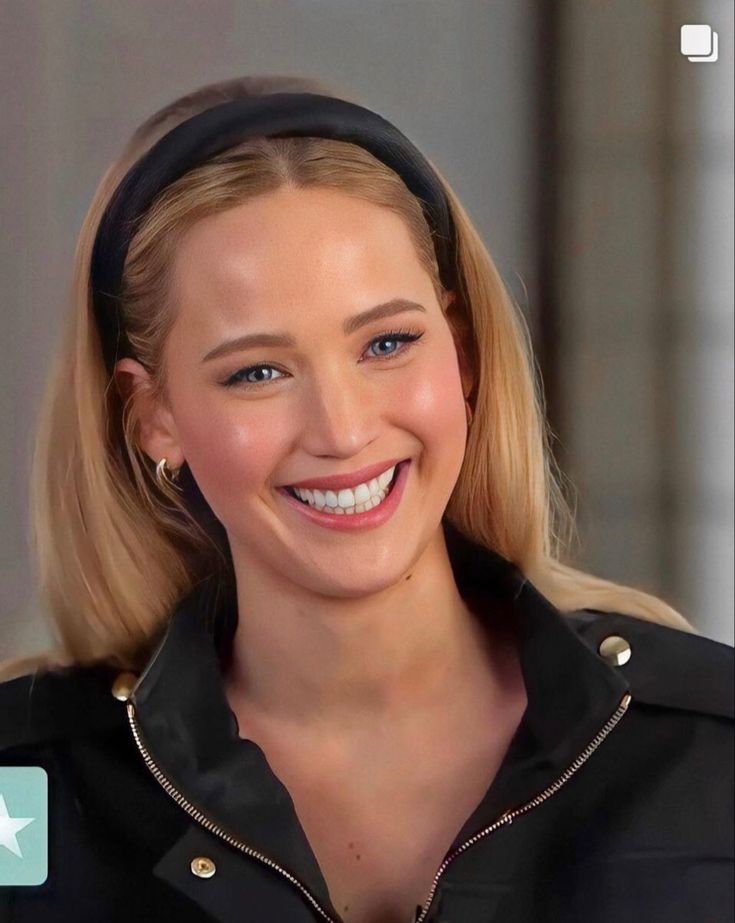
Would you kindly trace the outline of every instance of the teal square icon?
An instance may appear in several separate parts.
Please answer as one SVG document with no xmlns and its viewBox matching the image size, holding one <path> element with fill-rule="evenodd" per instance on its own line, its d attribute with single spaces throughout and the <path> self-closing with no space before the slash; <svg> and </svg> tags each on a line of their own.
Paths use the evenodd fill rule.
<svg viewBox="0 0 735 923">
<path fill-rule="evenodd" d="M 43 768 L 35 766 L 0 766 L 0 886 L 39 885 L 46 881 L 48 874 L 48 775 Z"/>
</svg>

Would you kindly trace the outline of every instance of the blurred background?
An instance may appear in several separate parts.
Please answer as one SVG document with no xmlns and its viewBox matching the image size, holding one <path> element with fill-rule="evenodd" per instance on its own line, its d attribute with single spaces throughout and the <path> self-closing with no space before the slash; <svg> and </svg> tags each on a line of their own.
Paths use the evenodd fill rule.
<svg viewBox="0 0 735 923">
<path fill-rule="evenodd" d="M 707 636 L 733 644 L 733 3 L 665 0 L 359 0 L 4 0 L 0 33 L 1 169 L 0 306 L 6 337 L 0 372 L 0 562 L 0 658 L 39 651 L 49 642 L 28 537 L 28 474 L 38 401 L 65 310 L 76 236 L 98 180 L 138 124 L 158 107 L 201 84 L 244 74 L 284 74 L 316 77 L 391 119 L 438 165 L 464 201 L 529 323 L 545 388 L 558 462 L 575 488 L 569 497 L 578 517 L 577 567 L 661 596 Z M 683 24 L 709 25 L 719 38 L 718 61 L 690 62 L 679 49 Z"/>
</svg>

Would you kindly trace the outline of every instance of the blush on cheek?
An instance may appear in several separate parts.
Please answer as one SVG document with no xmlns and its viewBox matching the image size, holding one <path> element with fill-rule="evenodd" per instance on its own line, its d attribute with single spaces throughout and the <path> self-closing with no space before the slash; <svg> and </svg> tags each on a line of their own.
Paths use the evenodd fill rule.
<svg viewBox="0 0 735 923">
<path fill-rule="evenodd" d="M 439 513 L 446 508 L 461 472 L 466 450 L 466 415 L 460 378 L 451 374 L 425 377 L 410 389 L 402 389 L 395 402 L 396 410 L 390 419 L 395 426 L 410 434 L 417 441 L 420 455 L 411 483 L 419 485 L 424 512 L 428 515 Z"/>
<path fill-rule="evenodd" d="M 414 383 L 414 387 L 402 394 L 396 404 L 400 409 L 400 424 L 420 441 L 427 468 L 453 484 L 461 468 L 466 448 L 466 413 L 459 370 L 447 359 L 443 370 L 431 375 L 425 375 Z"/>
<path fill-rule="evenodd" d="M 412 388 L 396 396 L 396 401 L 406 419 L 413 418 L 416 426 L 427 430 L 427 434 L 434 434 L 439 437 L 462 427 L 466 419 L 460 377 L 445 374 L 423 379 Z"/>
<path fill-rule="evenodd" d="M 226 525 L 229 517 L 253 503 L 257 495 L 263 495 L 265 485 L 271 481 L 288 449 L 289 441 L 283 428 L 279 427 L 272 414 L 269 420 L 265 414 L 252 414 L 247 423 L 240 419 L 236 421 L 221 415 L 209 419 L 203 418 L 182 432 L 182 441 L 189 466 L 202 493 L 217 517 Z"/>
</svg>

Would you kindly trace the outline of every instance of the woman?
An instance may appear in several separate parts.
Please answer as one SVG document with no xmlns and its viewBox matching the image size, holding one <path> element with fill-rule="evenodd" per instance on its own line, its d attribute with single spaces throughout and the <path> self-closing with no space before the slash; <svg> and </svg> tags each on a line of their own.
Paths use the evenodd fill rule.
<svg viewBox="0 0 735 923">
<path fill-rule="evenodd" d="M 732 649 L 697 635 L 687 621 L 659 599 L 579 572 L 560 561 L 568 516 L 554 476 L 527 332 L 473 226 L 444 178 L 397 129 L 381 117 L 312 83 L 272 78 L 206 86 L 149 118 L 103 180 L 85 222 L 77 250 L 75 310 L 50 383 L 34 461 L 35 530 L 43 583 L 60 636 L 55 653 L 7 666 L 0 692 L 0 754 L 3 771 L 40 765 L 49 784 L 48 877 L 0 890 L 0 906 L 12 921 L 148 919 L 373 923 L 516 921 L 725 920 L 731 905 Z M 4 851 L 17 861 L 27 824 L 6 804 Z"/>
</svg>

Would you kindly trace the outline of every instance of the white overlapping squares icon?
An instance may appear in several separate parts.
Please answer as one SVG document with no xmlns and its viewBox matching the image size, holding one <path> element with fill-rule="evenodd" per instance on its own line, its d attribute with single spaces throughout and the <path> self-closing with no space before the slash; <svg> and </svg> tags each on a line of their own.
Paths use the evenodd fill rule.
<svg viewBox="0 0 735 923">
<path fill-rule="evenodd" d="M 682 55 L 686 56 L 690 62 L 716 62 L 718 58 L 718 34 L 710 25 L 702 24 L 686 24 L 681 26 L 680 33 L 680 48 Z"/>
</svg>

